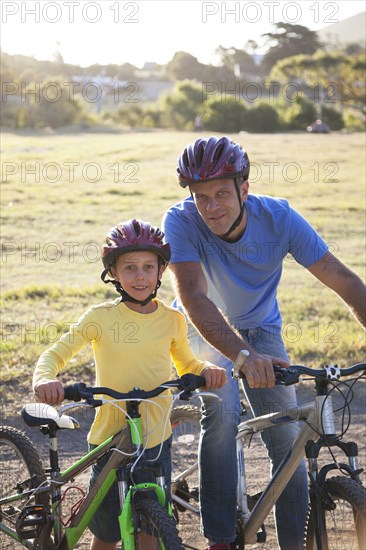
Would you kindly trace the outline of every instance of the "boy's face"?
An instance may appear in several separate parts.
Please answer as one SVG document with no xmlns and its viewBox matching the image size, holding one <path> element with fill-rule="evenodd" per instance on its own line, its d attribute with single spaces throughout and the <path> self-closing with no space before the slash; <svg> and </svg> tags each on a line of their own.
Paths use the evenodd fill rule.
<svg viewBox="0 0 366 550">
<path fill-rule="evenodd" d="M 158 279 L 160 279 L 164 270 L 163 266 L 159 266 L 159 262 L 157 254 L 149 251 L 140 251 L 123 254 L 117 259 L 115 266 L 111 267 L 111 272 L 114 278 L 119 281 L 124 290 L 133 298 L 142 301 L 146 300 L 154 291 L 156 287 Z"/>
</svg>

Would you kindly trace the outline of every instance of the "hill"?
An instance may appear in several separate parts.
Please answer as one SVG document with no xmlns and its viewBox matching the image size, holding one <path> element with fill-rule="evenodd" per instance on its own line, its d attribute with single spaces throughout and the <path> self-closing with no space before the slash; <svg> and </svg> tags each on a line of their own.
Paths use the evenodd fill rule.
<svg viewBox="0 0 366 550">
<path fill-rule="evenodd" d="M 352 43 L 358 43 L 362 46 L 366 46 L 366 12 L 361 12 L 361 13 L 336 23 L 327 26 L 317 32 L 320 40 L 325 43 L 333 46 L 344 45 Z"/>
</svg>

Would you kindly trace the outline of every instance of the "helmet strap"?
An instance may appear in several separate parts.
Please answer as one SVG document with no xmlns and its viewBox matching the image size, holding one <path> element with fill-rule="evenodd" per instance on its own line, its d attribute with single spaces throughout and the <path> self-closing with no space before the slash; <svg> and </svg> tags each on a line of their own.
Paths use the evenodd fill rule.
<svg viewBox="0 0 366 550">
<path fill-rule="evenodd" d="M 237 218 L 229 229 L 224 235 L 220 235 L 220 238 L 224 239 L 224 240 L 228 238 L 231 233 L 239 226 L 243 218 L 246 209 L 245 202 L 242 202 L 241 196 L 240 193 L 240 189 L 239 178 L 235 178 L 235 186 L 239 203 L 240 206 L 240 210 L 239 214 Z"/>
</svg>

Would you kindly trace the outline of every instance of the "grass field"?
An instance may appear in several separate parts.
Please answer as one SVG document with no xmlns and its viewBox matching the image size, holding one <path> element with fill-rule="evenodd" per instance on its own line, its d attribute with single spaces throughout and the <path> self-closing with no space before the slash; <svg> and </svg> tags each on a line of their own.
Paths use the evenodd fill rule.
<svg viewBox="0 0 366 550">
<path fill-rule="evenodd" d="M 153 131 L 137 133 L 2 133 L 2 324 L 2 378 L 5 397 L 9 398 L 14 390 L 28 387 L 36 359 L 87 307 L 115 294 L 100 281 L 101 264 L 100 255 L 102 242 L 108 229 L 122 219 L 141 217 L 159 225 L 167 207 L 187 195 L 175 181 L 176 156 L 186 144 L 197 138 L 197 134 Z M 243 134 L 234 137 L 247 149 L 252 163 L 251 192 L 284 197 L 319 230 L 333 252 L 364 279 L 365 253 L 365 136 L 361 134 L 331 134 L 327 135 L 285 134 L 267 135 Z M 365 350 L 364 333 L 337 296 L 288 258 L 285 262 L 279 297 L 284 323 L 283 335 L 293 362 L 305 362 L 315 366 L 329 361 L 344 365 L 353 360 L 360 360 Z M 88 349 L 75 358 L 68 373 L 71 377 L 81 374 L 86 378 L 92 371 L 92 351 Z M 169 302 L 174 294 L 166 274 L 160 296 Z"/>
</svg>

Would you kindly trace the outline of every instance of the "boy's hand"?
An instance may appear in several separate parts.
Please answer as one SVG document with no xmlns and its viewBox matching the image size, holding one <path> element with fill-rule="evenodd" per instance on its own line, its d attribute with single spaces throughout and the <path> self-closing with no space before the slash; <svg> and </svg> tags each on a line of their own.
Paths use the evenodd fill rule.
<svg viewBox="0 0 366 550">
<path fill-rule="evenodd" d="M 64 399 L 64 391 L 63 386 L 60 381 L 56 380 L 55 381 L 43 382 L 38 383 L 35 387 L 34 391 L 39 401 L 50 404 L 57 405 L 61 404 Z"/>
<path fill-rule="evenodd" d="M 200 374 L 205 378 L 206 384 L 206 389 L 215 389 L 220 388 L 227 383 L 227 379 L 226 370 L 220 367 L 213 366 L 205 368 Z"/>
</svg>

